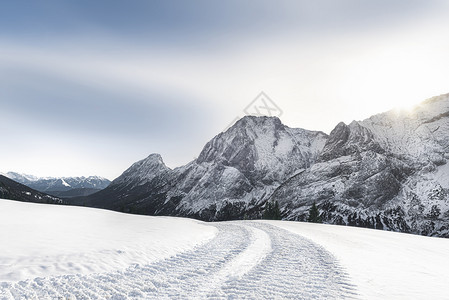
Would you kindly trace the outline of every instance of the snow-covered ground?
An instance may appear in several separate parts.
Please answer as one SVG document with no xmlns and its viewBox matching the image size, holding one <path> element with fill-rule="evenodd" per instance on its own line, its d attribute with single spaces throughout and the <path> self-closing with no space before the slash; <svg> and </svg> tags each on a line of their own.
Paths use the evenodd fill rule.
<svg viewBox="0 0 449 300">
<path fill-rule="evenodd" d="M 204 223 L 188 219 L 165 217 L 155 217 L 131 215 L 96 209 L 27 203 L 0 199 L 0 281 L 15 281 L 41 277 L 69 274 L 84 274 L 113 271 L 126 268 L 133 264 L 148 264 L 191 249 L 213 238 L 217 231 L 214 227 L 203 225 Z"/>
<path fill-rule="evenodd" d="M 174 299 L 234 298 L 257 299 L 277 298 L 304 299 L 316 298 L 321 299 L 447 299 L 449 260 L 449 240 L 356 228 L 282 221 L 245 221 L 205 223 L 188 219 L 129 215 L 87 208 L 43 205 L 0 200 L 0 299 Z"/>
<path fill-rule="evenodd" d="M 351 277 L 351 282 L 357 286 L 357 291 L 362 299 L 449 299 L 449 239 L 427 237 L 401 233 L 342 226 L 293 222 L 261 221 L 272 224 L 305 237 L 322 246 L 336 257 Z"/>
</svg>

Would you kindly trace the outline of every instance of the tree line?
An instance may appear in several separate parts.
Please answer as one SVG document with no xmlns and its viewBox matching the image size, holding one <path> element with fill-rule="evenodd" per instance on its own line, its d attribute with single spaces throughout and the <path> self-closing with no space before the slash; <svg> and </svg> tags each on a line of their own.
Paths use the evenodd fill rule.
<svg viewBox="0 0 449 300">
<path fill-rule="evenodd" d="M 278 201 L 268 201 L 265 206 L 265 208 L 263 214 L 263 219 L 274 220 L 281 220 L 282 218 L 280 210 Z M 317 207 L 315 201 L 309 209 L 309 214 L 307 220 L 307 222 L 316 223 L 322 223 L 322 217 L 321 219 L 320 213 Z"/>
</svg>

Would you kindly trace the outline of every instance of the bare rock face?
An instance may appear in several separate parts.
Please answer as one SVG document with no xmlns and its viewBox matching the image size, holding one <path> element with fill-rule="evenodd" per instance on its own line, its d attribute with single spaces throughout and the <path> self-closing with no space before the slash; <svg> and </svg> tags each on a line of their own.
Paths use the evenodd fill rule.
<svg viewBox="0 0 449 300">
<path fill-rule="evenodd" d="M 410 111 L 391 111 L 373 116 L 363 121 L 354 121 L 348 125 L 340 122 L 328 136 L 321 132 L 290 128 L 284 125 L 276 117 L 244 117 L 225 132 L 219 134 L 206 144 L 197 159 L 182 167 L 171 169 L 165 166 L 160 155 L 154 154 L 130 167 L 106 189 L 89 197 L 77 199 L 90 205 L 124 211 L 156 215 L 188 216 L 210 221 L 261 217 L 266 201 L 278 201 L 283 218 L 290 220 L 306 220 L 310 206 L 315 202 L 320 210 L 322 219 L 328 223 L 367 227 L 430 235 L 449 237 L 449 166 L 446 162 L 449 157 L 449 95 L 443 95 L 425 101 Z"/>
<path fill-rule="evenodd" d="M 378 153 L 385 153 L 385 151 L 374 138 L 374 134 L 368 129 L 361 125 L 359 122 L 354 121 L 348 126 L 342 122 L 338 124 L 329 136 L 324 148 L 319 157 L 319 161 L 329 161 L 344 156 L 351 155 L 368 151 L 372 151 Z"/>
<path fill-rule="evenodd" d="M 85 199 L 78 199 L 78 203 L 85 201 L 90 205 L 140 213 L 189 216 L 207 220 L 226 220 L 247 217 L 260 217 L 261 207 L 274 190 L 290 177 L 314 164 L 328 137 L 325 133 L 289 128 L 282 124 L 277 117 L 258 117 L 248 116 L 243 118 L 225 132 L 219 134 L 207 143 L 197 159 L 186 165 L 172 170 L 164 165 L 160 156 L 154 154 L 130 167 L 106 189 Z"/>
<path fill-rule="evenodd" d="M 315 164 L 300 174 L 283 183 L 269 199 L 279 202 L 287 220 L 306 220 L 309 206 L 315 201 L 321 210 L 323 219 L 330 223 L 376 228 L 430 235 L 449 237 L 449 168 L 446 162 L 449 146 L 449 98 L 447 94 L 427 100 L 410 111 L 391 111 L 377 115 L 360 122 L 352 122 L 349 126 L 341 123 L 332 131 L 327 142 Z"/>
</svg>

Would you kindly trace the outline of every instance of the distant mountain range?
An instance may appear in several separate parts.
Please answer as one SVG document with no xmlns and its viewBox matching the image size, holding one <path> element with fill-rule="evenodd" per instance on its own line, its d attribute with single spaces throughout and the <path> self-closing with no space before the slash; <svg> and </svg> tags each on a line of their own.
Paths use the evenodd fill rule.
<svg viewBox="0 0 449 300">
<path fill-rule="evenodd" d="M 111 182 L 107 179 L 97 176 L 81 177 L 50 177 L 40 178 L 32 175 L 22 174 L 14 172 L 9 172 L 2 175 L 38 191 L 60 197 L 68 197 L 87 196 L 107 187 Z"/>
<path fill-rule="evenodd" d="M 353 121 L 348 125 L 340 122 L 329 135 L 321 132 L 290 128 L 282 124 L 278 118 L 246 116 L 225 132 L 219 134 L 207 143 L 197 159 L 184 166 L 173 169 L 167 167 L 159 154 L 153 154 L 134 164 L 102 191 L 86 197 L 74 198 L 73 203 L 106 208 L 121 211 L 155 215 L 189 216 L 209 221 L 249 218 L 260 218 L 267 202 L 278 202 L 283 218 L 289 220 L 306 220 L 309 209 L 314 202 L 319 209 L 322 220 L 327 223 L 358 226 L 414 233 L 425 235 L 449 237 L 449 109 L 449 94 L 428 99 L 410 110 L 393 110 L 373 116 L 363 121 Z"/>
<path fill-rule="evenodd" d="M 18 201 L 38 203 L 55 204 L 67 204 L 64 200 L 35 190 L 29 187 L 12 180 L 0 174 L 0 198 L 5 199 L 18 200 Z"/>
</svg>

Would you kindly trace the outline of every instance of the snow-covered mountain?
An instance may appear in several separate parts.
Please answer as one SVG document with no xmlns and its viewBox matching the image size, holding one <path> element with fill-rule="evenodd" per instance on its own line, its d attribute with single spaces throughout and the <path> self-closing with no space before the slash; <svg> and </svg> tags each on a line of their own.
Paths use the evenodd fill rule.
<svg viewBox="0 0 449 300">
<path fill-rule="evenodd" d="M 328 223 L 360 226 L 416 233 L 427 235 L 449 236 L 449 164 L 445 163 L 449 156 L 449 95 L 442 95 L 425 101 L 411 110 L 393 110 L 362 121 L 353 121 L 348 125 L 340 122 L 328 136 L 321 132 L 290 128 L 284 125 L 276 117 L 262 117 L 246 116 L 225 132 L 221 133 L 206 144 L 197 159 L 182 167 L 171 169 L 165 166 L 160 155 L 154 154 L 134 164 L 104 190 L 79 201 L 89 205 L 145 214 L 190 216 L 206 220 L 222 220 L 260 217 L 267 201 L 278 201 L 284 219 L 295 220 L 305 220 L 311 205 L 316 202 L 323 220 Z"/>
<path fill-rule="evenodd" d="M 27 174 L 25 174 L 14 172 L 8 172 L 6 173 L 0 173 L 0 174 L 13 180 L 20 183 L 25 184 L 33 182 L 39 180 L 39 178 L 35 176 Z"/>
<path fill-rule="evenodd" d="M 333 130 L 316 163 L 299 175 L 284 182 L 269 199 L 273 201 L 278 201 L 286 219 L 305 220 L 310 206 L 315 201 L 321 210 L 324 221 L 336 224 L 343 224 L 449 237 L 449 164 L 447 164 L 449 144 L 449 95 L 443 95 L 428 100 L 408 111 L 391 111 L 377 115 L 360 122 L 355 121 L 348 125 L 341 123 Z"/>
<path fill-rule="evenodd" d="M 65 202 L 61 199 L 35 190 L 27 186 L 17 182 L 7 177 L 0 175 L 0 198 L 20 201 L 25 202 L 41 203 L 54 204 L 65 204 Z"/>
<path fill-rule="evenodd" d="M 323 148 L 327 138 L 327 134 L 301 129 L 292 129 L 282 124 L 278 118 L 248 116 L 239 120 L 236 124 L 207 143 L 197 159 L 182 167 L 171 169 L 165 166 L 160 155 L 154 154 L 134 164 L 119 177 L 113 181 L 108 188 L 81 201 L 90 205 L 140 213 L 153 214 L 184 215 L 207 220 L 223 220 L 246 217 L 259 217 L 260 208 L 275 189 L 284 181 L 312 165 Z"/>
<path fill-rule="evenodd" d="M 17 172 L 9 172 L 3 175 L 13 180 L 39 191 L 47 193 L 54 194 L 55 196 L 68 194 L 66 192 L 70 192 L 69 195 L 77 196 L 82 195 L 91 194 L 107 187 L 111 182 L 107 179 L 99 176 L 79 177 L 46 177 L 40 178 L 32 175 L 16 173 Z"/>
</svg>

